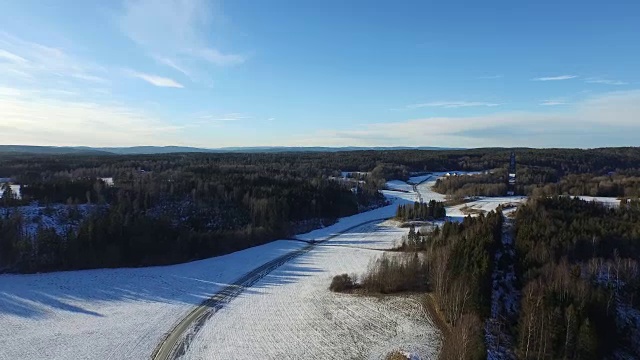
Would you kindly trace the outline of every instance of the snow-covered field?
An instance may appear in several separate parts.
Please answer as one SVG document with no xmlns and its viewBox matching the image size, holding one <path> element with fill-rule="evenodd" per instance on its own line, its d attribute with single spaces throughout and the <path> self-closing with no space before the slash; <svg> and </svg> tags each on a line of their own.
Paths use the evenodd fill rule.
<svg viewBox="0 0 640 360">
<path fill-rule="evenodd" d="M 283 254 L 305 246 L 304 242 L 282 240 L 227 255 L 179 265 L 131 269 L 106 269 L 26 275 L 0 275 L 0 359 L 147 359 L 155 347 L 166 332 L 195 306 L 245 273 Z M 397 203 L 406 202 L 400 198 L 391 197 L 392 205 L 343 219 L 329 227 L 298 236 L 302 239 L 320 239 L 365 221 L 393 216 Z M 346 236 L 337 241 L 348 241 Z"/>
<path fill-rule="evenodd" d="M 582 200 L 592 202 L 598 202 L 611 207 L 616 207 L 620 205 L 620 199 L 613 197 L 602 197 L 582 196 L 574 196 L 581 199 Z"/>
<path fill-rule="evenodd" d="M 258 359 L 381 359 L 392 350 L 401 350 L 420 355 L 422 359 L 436 358 L 440 344 L 439 331 L 424 317 L 420 304 L 409 298 L 393 298 L 381 299 L 333 293 L 328 290 L 332 277 L 344 273 L 363 273 L 372 259 L 381 254 L 378 249 L 388 249 L 407 231 L 386 223 L 365 225 L 337 237 L 277 269 L 213 316 L 196 336 L 186 355 L 185 359 L 228 359 L 235 358 Z"/>
<path fill-rule="evenodd" d="M 285 253 L 304 246 L 303 242 L 287 241 L 277 241 L 268 244 L 224 256 L 173 266 L 132 269 L 107 269 L 27 275 L 0 275 L 0 359 L 147 359 L 156 345 L 173 324 L 206 298 L 226 284 L 257 266 Z"/>
<path fill-rule="evenodd" d="M 472 201 L 449 207 L 447 207 L 447 216 L 452 217 L 466 217 L 470 212 L 478 212 L 487 213 L 497 208 L 498 206 L 511 204 L 516 205 L 526 201 L 528 197 L 522 196 L 506 196 L 502 197 L 478 197 Z"/>
<path fill-rule="evenodd" d="M 27 275 L 0 275 L 0 359 L 147 359 L 163 336 L 195 306 L 244 274 L 277 257 L 305 246 L 305 242 L 281 240 L 224 256 L 179 265 L 131 269 L 107 269 Z M 216 356 L 231 358 L 378 358 L 394 349 L 416 352 L 424 358 L 435 358 L 440 339 L 434 326 L 422 318 L 409 315 L 422 310 L 413 300 L 397 298 L 382 300 L 330 293 L 328 288 L 332 275 L 347 272 L 363 273 L 371 259 L 393 245 L 407 229 L 374 223 L 360 227 L 334 238 L 273 272 L 213 316 L 198 335 L 187 354 L 188 358 L 208 358 Z M 412 185 L 393 181 L 389 187 L 401 188 L 408 192 L 384 191 L 391 205 L 343 219 L 329 227 L 296 237 L 305 240 L 318 240 L 369 220 L 392 217 L 398 204 L 416 201 L 419 197 Z M 444 199 L 443 195 L 432 192 L 433 179 L 416 186 L 424 201 Z"/>
</svg>

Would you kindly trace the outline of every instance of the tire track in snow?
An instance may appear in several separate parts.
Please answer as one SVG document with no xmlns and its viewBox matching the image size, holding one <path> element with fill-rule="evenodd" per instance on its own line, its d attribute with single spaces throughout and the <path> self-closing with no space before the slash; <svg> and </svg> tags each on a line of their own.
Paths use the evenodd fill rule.
<svg viewBox="0 0 640 360">
<path fill-rule="evenodd" d="M 196 307 L 173 327 L 165 336 L 151 355 L 151 359 L 158 360 L 176 359 L 184 354 L 192 340 L 205 323 L 209 319 L 226 304 L 238 296 L 246 289 L 252 286 L 276 269 L 289 261 L 314 249 L 317 244 L 321 244 L 352 230 L 364 225 L 387 220 L 388 216 L 363 222 L 333 234 L 321 240 L 309 240 L 309 245 L 281 256 L 264 264 L 245 274 L 231 284 L 225 287 Z"/>
</svg>

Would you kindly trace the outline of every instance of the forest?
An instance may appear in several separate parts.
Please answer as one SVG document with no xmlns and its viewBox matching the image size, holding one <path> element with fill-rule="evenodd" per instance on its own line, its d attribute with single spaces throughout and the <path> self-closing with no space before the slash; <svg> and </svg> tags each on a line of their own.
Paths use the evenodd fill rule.
<svg viewBox="0 0 640 360">
<path fill-rule="evenodd" d="M 485 336 L 490 329 L 487 325 L 491 306 L 504 306 L 491 301 L 492 291 L 496 290 L 492 275 L 502 259 L 514 263 L 513 293 L 504 293 L 507 299 L 515 301 L 514 311 L 506 312 L 499 319 L 501 331 L 514 339 L 498 345 L 506 348 L 514 359 L 640 359 L 640 200 L 622 200 L 619 208 L 568 197 L 541 197 L 532 199 L 515 211 L 513 235 L 515 251 L 512 257 L 505 258 L 503 232 L 512 227 L 503 227 L 504 216 L 500 211 L 463 219 L 462 223 L 446 222 L 440 226 L 419 229 L 411 228 L 396 251 L 377 259 L 357 281 L 345 274 L 336 277 L 330 288 L 334 291 L 362 291 L 369 294 L 392 294 L 410 291 L 424 293 L 425 306 L 433 319 L 443 320 L 439 327 L 444 335 L 440 359 L 487 359 Z"/>
<path fill-rule="evenodd" d="M 254 161 L 253 155 L 231 156 L 231 160 L 212 155 L 207 156 L 195 155 L 152 156 L 139 159 L 132 157 L 3 157 L 1 162 L 12 169 L 6 176 L 22 186 L 20 200 L 7 188 L 2 199 L 5 206 L 0 213 L 0 269 L 7 271 L 32 272 L 103 267 L 140 266 L 177 263 L 231 252 L 329 224 L 338 218 L 384 204 L 384 199 L 373 182 L 356 182 L 346 179 L 331 179 L 332 172 L 303 162 L 266 155 Z M 22 210 L 34 208 L 40 213 L 36 218 L 42 218 L 59 208 L 57 204 L 65 204 L 70 209 L 79 209 L 64 213 L 63 224 L 75 223 L 71 217 L 81 215 L 82 219 L 75 226 L 49 227 L 44 224 L 26 232 L 32 220 L 25 217 Z M 113 185 L 108 184 L 101 178 L 113 178 Z"/>
<path fill-rule="evenodd" d="M 523 359 L 560 358 L 573 359 L 640 358 L 640 228 L 640 203 L 636 201 L 625 201 L 616 209 L 601 204 L 563 197 L 533 199 L 516 212 L 516 247 L 518 255 L 519 276 L 522 287 L 521 311 L 517 324 L 517 355 Z"/>
<path fill-rule="evenodd" d="M 444 203 L 433 200 L 426 203 L 416 202 L 412 204 L 398 206 L 396 212 L 396 219 L 403 221 L 419 220 L 424 221 L 438 219 L 442 219 L 446 217 L 446 211 Z"/>
<path fill-rule="evenodd" d="M 5 185 L 0 210 L 0 246 L 4 250 L 0 258 L 0 271 L 28 272 L 105 267 L 136 266 L 177 263 L 231 252 L 329 224 L 338 218 L 383 205 L 385 201 L 380 191 L 388 179 L 406 179 L 414 173 L 451 170 L 477 171 L 498 169 L 477 184 L 463 183 L 456 179 L 439 185 L 442 192 L 458 194 L 458 187 L 479 195 L 485 186 L 499 186 L 492 194 L 502 193 L 501 177 L 505 170 L 511 149 L 473 149 L 469 150 L 415 150 L 275 153 L 195 153 L 144 155 L 69 154 L 55 155 L 0 153 L 0 177 L 20 186 L 20 198 Z M 516 149 L 518 165 L 518 180 L 523 192 L 558 192 L 632 195 L 637 194 L 640 148 L 605 148 L 588 150 L 568 149 Z M 428 207 L 425 212 L 398 214 L 402 218 L 432 217 Z M 56 214 L 65 226 L 52 227 L 45 220 Z M 357 176 L 341 177 L 346 172 L 359 172 Z"/>
</svg>

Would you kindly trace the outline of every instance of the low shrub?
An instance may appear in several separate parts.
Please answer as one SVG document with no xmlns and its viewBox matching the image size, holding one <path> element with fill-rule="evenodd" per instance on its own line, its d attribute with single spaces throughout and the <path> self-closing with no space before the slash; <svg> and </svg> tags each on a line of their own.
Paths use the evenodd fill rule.
<svg viewBox="0 0 640 360">
<path fill-rule="evenodd" d="M 342 275 L 337 275 L 333 278 L 329 288 L 331 291 L 338 292 L 344 292 L 352 290 L 356 288 L 357 284 L 352 277 L 347 274 L 340 274 Z"/>
</svg>

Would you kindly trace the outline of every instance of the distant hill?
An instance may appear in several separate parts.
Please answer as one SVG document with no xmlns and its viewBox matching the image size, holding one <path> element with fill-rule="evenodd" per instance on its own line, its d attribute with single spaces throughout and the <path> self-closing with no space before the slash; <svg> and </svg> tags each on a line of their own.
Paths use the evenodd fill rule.
<svg viewBox="0 0 640 360">
<path fill-rule="evenodd" d="M 213 148 L 205 148 L 174 146 L 145 146 L 123 147 L 64 147 L 42 146 L 18 145 L 0 145 L 0 153 L 18 153 L 41 154 L 75 154 L 98 155 L 124 155 L 147 154 L 191 153 L 264 153 L 287 152 L 333 152 L 367 150 L 376 150 L 380 151 L 389 150 L 453 150 L 453 148 L 427 147 L 235 147 Z"/>
<path fill-rule="evenodd" d="M 208 149 L 192 147 L 170 146 L 136 146 L 132 147 L 110 147 L 96 148 L 97 150 L 104 151 L 114 154 L 126 155 L 141 154 L 157 154 L 180 153 L 207 152 L 212 152 L 212 150 Z"/>
<path fill-rule="evenodd" d="M 65 147 L 43 146 L 15 145 L 0 145 L 0 153 L 16 153 L 39 154 L 49 154 L 53 155 L 60 154 L 74 154 L 97 155 L 110 155 L 110 152 L 100 150 L 88 147 Z"/>
</svg>

